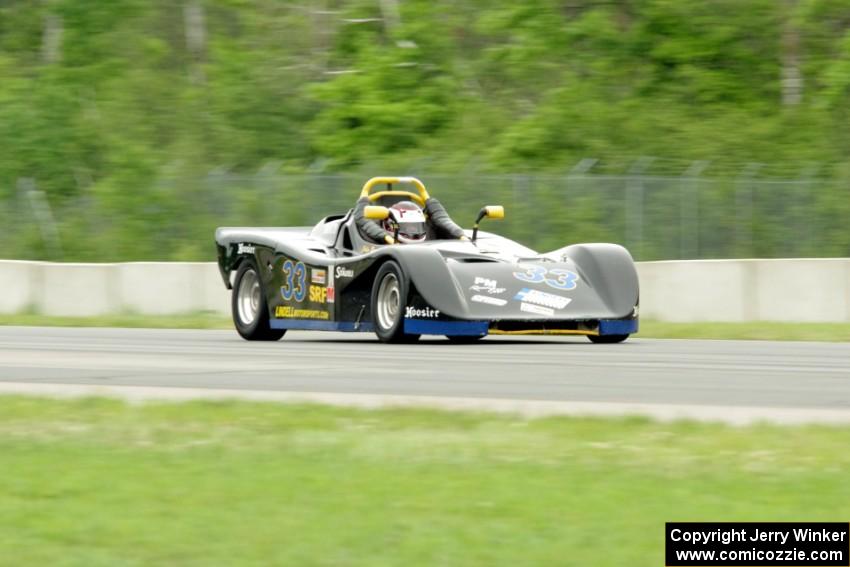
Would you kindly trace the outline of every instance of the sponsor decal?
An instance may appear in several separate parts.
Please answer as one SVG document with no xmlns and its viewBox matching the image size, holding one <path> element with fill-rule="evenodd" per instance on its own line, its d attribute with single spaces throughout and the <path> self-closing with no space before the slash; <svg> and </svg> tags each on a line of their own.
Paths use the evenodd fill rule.
<svg viewBox="0 0 850 567">
<path fill-rule="evenodd" d="M 276 318 L 314 319 L 327 320 L 329 319 L 329 313 L 326 311 L 311 309 L 303 309 L 290 306 L 277 306 L 274 313 Z"/>
<path fill-rule="evenodd" d="M 412 306 L 407 306 L 405 313 L 405 318 L 436 318 L 440 316 L 440 311 L 428 307 L 424 308 L 416 308 Z"/>
<path fill-rule="evenodd" d="M 309 288 L 309 301 L 317 303 L 325 303 L 327 299 L 327 289 L 326 287 L 311 285 Z"/>
<path fill-rule="evenodd" d="M 561 269 L 547 269 L 541 266 L 531 266 L 525 268 L 524 272 L 512 272 L 515 278 L 525 282 L 534 283 L 544 283 L 552 288 L 564 290 L 571 290 L 576 288 L 579 277 L 576 273 L 569 270 Z"/>
<path fill-rule="evenodd" d="M 520 301 L 557 309 L 562 309 L 568 305 L 573 299 L 537 290 L 533 290 L 528 288 L 524 288 L 515 295 L 514 299 Z"/>
<path fill-rule="evenodd" d="M 540 306 L 532 304 L 525 303 L 521 303 L 520 309 L 524 312 L 532 313 L 541 315 L 545 315 L 549 316 L 554 315 L 554 310 L 550 308 Z"/>
<path fill-rule="evenodd" d="M 255 254 L 255 246 L 243 243 L 239 243 L 237 249 L 237 254 Z"/>
<path fill-rule="evenodd" d="M 335 272 L 335 277 L 339 279 L 342 278 L 350 278 L 354 277 L 354 272 L 352 269 L 346 268 L 342 266 L 337 266 Z"/>
<path fill-rule="evenodd" d="M 488 296 L 478 295 L 473 295 L 470 299 L 471 301 L 481 303 L 497 306 L 503 306 L 507 304 L 507 300 L 502 299 Z"/>
<path fill-rule="evenodd" d="M 335 301 L 335 289 L 332 285 L 327 288 L 327 303 L 334 303 Z"/>
<path fill-rule="evenodd" d="M 501 288 L 497 287 L 498 284 L 496 280 L 480 277 L 475 277 L 473 285 L 468 289 L 478 292 L 485 292 L 489 294 L 500 294 L 505 292 L 506 288 Z"/>
<path fill-rule="evenodd" d="M 326 270 L 313 268 L 311 271 L 311 283 L 315 284 L 324 285 L 327 283 L 327 274 Z"/>
</svg>

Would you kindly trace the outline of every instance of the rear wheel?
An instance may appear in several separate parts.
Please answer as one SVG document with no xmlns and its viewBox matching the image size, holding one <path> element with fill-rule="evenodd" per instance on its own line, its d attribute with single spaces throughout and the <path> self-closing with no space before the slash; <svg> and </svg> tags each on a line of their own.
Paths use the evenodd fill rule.
<svg viewBox="0 0 850 567">
<path fill-rule="evenodd" d="M 631 335 L 627 334 L 623 334 L 617 335 L 611 334 L 613 335 L 588 335 L 588 338 L 591 342 L 599 344 L 608 344 L 619 343 L 624 341 Z"/>
<path fill-rule="evenodd" d="M 419 339 L 420 335 L 404 333 L 404 310 L 407 304 L 409 285 L 398 264 L 391 260 L 383 264 L 378 271 L 374 281 L 371 300 L 372 315 L 376 334 L 382 342 L 396 343 L 413 342 Z"/>
<path fill-rule="evenodd" d="M 253 259 L 243 261 L 237 272 L 232 295 L 232 316 L 237 331 L 245 340 L 260 341 L 277 341 L 286 333 L 284 329 L 271 329 L 268 308 L 259 272 Z"/>
</svg>

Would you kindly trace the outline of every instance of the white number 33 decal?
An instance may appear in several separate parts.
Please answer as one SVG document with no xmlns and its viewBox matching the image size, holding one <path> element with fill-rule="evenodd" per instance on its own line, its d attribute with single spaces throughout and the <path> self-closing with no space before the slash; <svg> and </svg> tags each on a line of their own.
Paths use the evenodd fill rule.
<svg viewBox="0 0 850 567">
<path fill-rule="evenodd" d="M 553 269 L 549 270 L 540 266 L 533 266 L 525 269 L 525 272 L 513 272 L 514 277 L 522 281 L 533 283 L 544 283 L 553 288 L 564 290 L 571 290 L 577 288 L 578 275 L 574 272 L 563 269 Z"/>
</svg>

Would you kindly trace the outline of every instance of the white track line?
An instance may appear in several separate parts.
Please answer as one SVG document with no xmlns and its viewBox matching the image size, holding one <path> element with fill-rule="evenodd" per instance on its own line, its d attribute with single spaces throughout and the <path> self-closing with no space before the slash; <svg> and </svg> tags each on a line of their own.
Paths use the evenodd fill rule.
<svg viewBox="0 0 850 567">
<path fill-rule="evenodd" d="M 515 414 L 525 417 L 564 416 L 620 417 L 627 416 L 642 416 L 660 421 L 689 420 L 744 425 L 762 422 L 785 425 L 814 424 L 850 424 L 850 410 L 689 405 L 593 402 L 578 402 L 481 398 L 456 398 L 450 397 L 300 392 L 194 388 L 0 382 L 0 394 L 13 395 L 33 395 L 63 398 L 73 398 L 97 396 L 123 399 L 131 402 L 209 400 L 241 400 L 259 402 L 294 403 L 315 403 L 366 409 L 383 408 L 425 408 L 456 411 L 476 411 Z"/>
</svg>

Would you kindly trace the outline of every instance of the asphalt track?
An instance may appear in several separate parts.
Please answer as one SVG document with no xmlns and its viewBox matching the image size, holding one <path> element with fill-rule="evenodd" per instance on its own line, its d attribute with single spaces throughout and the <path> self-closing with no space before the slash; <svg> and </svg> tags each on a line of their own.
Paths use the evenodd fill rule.
<svg viewBox="0 0 850 567">
<path fill-rule="evenodd" d="M 620 345 L 593 345 L 583 337 L 489 337 L 475 344 L 455 345 L 439 337 L 426 338 L 414 345 L 383 345 L 370 334 L 290 332 L 278 343 L 248 343 L 230 331 L 0 327 L 0 388 L 49 384 L 252 392 L 254 399 L 279 392 L 440 399 L 537 401 L 595 404 L 625 404 L 727 408 L 775 408 L 825 411 L 850 416 L 850 344 L 825 343 L 632 339 Z"/>
</svg>

